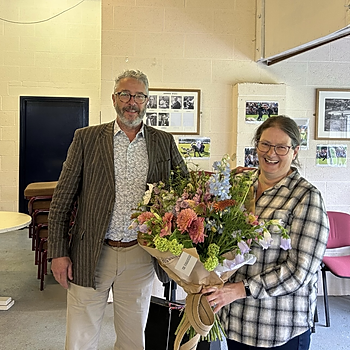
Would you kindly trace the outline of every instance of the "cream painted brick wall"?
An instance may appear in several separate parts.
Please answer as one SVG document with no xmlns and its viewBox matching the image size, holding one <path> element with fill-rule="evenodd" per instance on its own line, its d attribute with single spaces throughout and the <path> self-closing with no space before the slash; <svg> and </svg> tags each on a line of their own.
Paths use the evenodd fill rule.
<svg viewBox="0 0 350 350">
<path fill-rule="evenodd" d="M 210 169 L 212 161 L 219 159 L 223 153 L 243 152 L 239 134 L 237 143 L 235 112 L 233 110 L 233 86 L 239 83 L 283 84 L 285 88 L 285 98 L 280 106 L 280 112 L 295 118 L 308 118 L 310 122 L 310 134 L 309 149 L 301 151 L 300 158 L 302 165 L 301 173 L 309 179 L 318 183 L 321 187 L 327 204 L 334 206 L 338 203 L 340 209 L 350 212 L 350 206 L 345 204 L 330 191 L 330 183 L 338 183 L 340 177 L 349 176 L 348 168 L 333 168 L 321 169 L 315 166 L 315 150 L 318 143 L 314 138 L 315 88 L 320 87 L 349 87 L 348 78 L 350 71 L 348 49 L 350 45 L 349 39 L 342 39 L 268 67 L 254 62 L 255 18 L 255 1 L 221 1 L 219 5 L 209 0 L 163 1 L 139 0 L 130 2 L 113 0 L 102 1 L 102 12 L 106 22 L 102 24 L 102 72 L 101 101 L 102 121 L 108 121 L 115 117 L 110 98 L 114 77 L 123 70 L 129 68 L 139 68 L 148 75 L 152 87 L 161 87 L 198 88 L 202 91 L 200 136 L 211 137 L 211 161 L 201 161 L 201 166 Z M 131 19 L 126 15 L 129 10 L 136 14 Z M 250 132 L 249 137 L 244 143 L 250 143 Z"/>
<path fill-rule="evenodd" d="M 36 24 L 17 24 L 0 22 L 0 184 L 0 210 L 7 210 L 14 211 L 18 210 L 19 130 L 19 96 L 50 96 L 89 97 L 90 124 L 98 124 L 100 120 L 101 52 L 101 2 L 94 0 L 87 0 L 78 6 L 50 20 Z M 31 2 L 24 0 L 0 1 L 1 17 L 12 20 L 26 22 L 44 20 L 61 12 L 76 4 L 69 0 L 64 0 L 57 2 L 42 0 Z"/>
<path fill-rule="evenodd" d="M 350 213 L 350 202 L 345 198 L 349 198 L 350 168 L 317 168 L 315 159 L 316 147 L 320 142 L 314 139 L 315 123 L 315 107 L 316 89 L 321 87 L 350 88 L 349 78 L 350 72 L 349 38 L 345 38 L 312 50 L 268 67 L 254 62 L 255 40 L 255 0 L 224 0 L 217 2 L 210 0 L 132 0 L 102 0 L 102 66 L 101 101 L 102 121 L 108 121 L 116 118 L 109 98 L 113 88 L 113 78 L 124 69 L 137 68 L 148 74 L 151 87 L 198 88 L 202 91 L 200 136 L 211 138 L 211 159 L 196 162 L 202 167 L 209 170 L 213 161 L 218 160 L 225 153 L 233 153 L 242 154 L 242 135 L 237 135 L 237 113 L 233 109 L 233 87 L 239 83 L 283 84 L 285 95 L 280 111 L 294 118 L 308 118 L 310 131 L 309 149 L 300 151 L 301 174 L 317 186 L 322 193 L 328 210 L 337 210 Z M 326 140 L 326 144 L 332 143 L 350 145 L 349 141 L 333 142 Z M 246 142 L 250 145 L 251 132 Z M 252 89 L 248 94 L 255 93 Z M 155 291 L 160 289 L 155 285 Z"/>
<path fill-rule="evenodd" d="M 246 115 L 246 103 L 250 101 L 256 101 L 265 102 L 269 101 L 274 102 L 278 102 L 278 114 L 285 114 L 286 104 L 286 86 L 283 84 L 268 84 L 246 83 L 239 83 L 234 86 L 233 91 L 233 114 L 235 122 L 234 125 L 234 129 L 237 130 L 237 135 L 235 144 L 237 147 L 237 160 L 235 165 L 240 166 L 244 166 L 244 161 L 245 155 L 244 151 L 246 147 L 252 147 L 252 140 L 255 131 L 259 125 L 259 123 L 250 123 L 245 121 Z"/>
<path fill-rule="evenodd" d="M 200 136 L 211 138 L 211 159 L 200 163 L 203 168 L 210 169 L 212 162 L 220 158 L 223 153 L 238 152 L 233 106 L 233 86 L 240 83 L 284 84 L 286 88 L 286 114 L 294 118 L 310 118 L 310 139 L 309 150 L 299 152 L 302 164 L 301 173 L 321 190 L 328 210 L 338 210 L 350 213 L 349 193 L 349 168 L 320 168 L 315 165 L 316 144 L 321 144 L 314 137 L 315 89 L 321 87 L 350 88 L 349 78 L 350 72 L 349 37 L 339 40 L 268 67 L 254 62 L 255 38 L 255 0 L 224 0 L 217 2 L 210 0 L 88 0 L 76 8 L 53 20 L 32 26 L 28 25 L 22 26 L 0 22 L 0 158 L 0 210 L 17 210 L 17 193 L 9 201 L 8 196 L 18 184 L 18 139 L 3 140 L 18 132 L 19 114 L 18 108 L 20 95 L 82 96 L 90 98 L 90 124 L 97 124 L 101 121 L 106 122 L 116 118 L 111 102 L 114 77 L 126 68 L 139 68 L 148 75 L 152 87 L 199 88 L 202 92 Z M 37 0 L 34 4 L 25 0 L 0 1 L 2 17 L 18 20 L 29 20 L 46 18 L 70 6 L 72 2 L 68 0 L 52 3 L 45 0 Z M 100 21 L 100 6 L 102 6 L 102 31 Z M 349 141 L 340 141 L 344 145 L 350 146 Z M 327 140 L 322 143 L 339 143 Z M 2 194 L 7 192 L 5 201 Z"/>
</svg>

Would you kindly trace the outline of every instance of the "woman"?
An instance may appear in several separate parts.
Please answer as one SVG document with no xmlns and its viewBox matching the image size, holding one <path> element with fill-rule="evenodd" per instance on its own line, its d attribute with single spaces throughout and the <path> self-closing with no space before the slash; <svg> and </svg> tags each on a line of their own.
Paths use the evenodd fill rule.
<svg viewBox="0 0 350 350">
<path fill-rule="evenodd" d="M 269 249 L 263 250 L 259 247 L 252 246 L 252 252 L 258 258 L 254 265 L 241 267 L 221 289 L 209 288 L 203 290 L 209 302 L 219 314 L 227 336 L 228 349 L 236 350 L 251 349 L 309 350 L 311 328 L 313 324 L 317 292 L 317 272 L 325 251 L 329 231 L 327 214 L 320 192 L 315 187 L 302 177 L 293 165 L 298 165 L 298 155 L 300 144 L 300 134 L 297 124 L 285 115 L 268 118 L 257 130 L 254 139 L 259 161 L 259 169 L 256 170 L 255 179 L 253 184 L 255 196 L 255 213 L 261 219 L 281 219 L 288 230 L 291 238 L 291 250 L 280 249 L 280 235 L 271 233 L 273 240 Z"/>
</svg>

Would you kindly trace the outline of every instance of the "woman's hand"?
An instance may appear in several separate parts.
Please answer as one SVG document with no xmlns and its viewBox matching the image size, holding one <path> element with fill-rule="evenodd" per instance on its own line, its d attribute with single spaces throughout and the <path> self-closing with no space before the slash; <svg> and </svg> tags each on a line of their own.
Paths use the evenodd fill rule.
<svg viewBox="0 0 350 350">
<path fill-rule="evenodd" d="M 245 298 L 246 296 L 245 288 L 243 282 L 237 282 L 235 283 L 226 283 L 222 288 L 212 287 L 204 288 L 201 293 L 206 295 L 207 300 L 213 309 L 214 313 L 216 313 L 223 307 L 239 299 Z"/>
</svg>

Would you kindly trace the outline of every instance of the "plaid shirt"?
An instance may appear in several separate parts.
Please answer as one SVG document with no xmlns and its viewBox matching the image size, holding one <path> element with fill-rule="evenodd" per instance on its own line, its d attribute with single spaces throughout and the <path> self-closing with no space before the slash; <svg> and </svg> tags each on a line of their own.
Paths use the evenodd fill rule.
<svg viewBox="0 0 350 350">
<path fill-rule="evenodd" d="M 325 252 L 329 230 L 327 214 L 321 195 L 317 188 L 301 177 L 297 170 L 293 168 L 293 172 L 273 187 L 265 191 L 256 202 L 256 214 L 261 219 L 281 219 L 288 230 L 291 238 L 292 249 L 287 251 L 280 248 L 280 235 L 272 234 L 273 241 L 270 249 L 264 250 L 259 247 L 252 247 L 252 253 L 258 258 L 254 265 L 241 267 L 231 278 L 230 282 L 238 282 L 247 277 L 252 296 L 244 299 L 237 300 L 223 308 L 220 314 L 221 320 L 228 338 L 254 347 L 274 347 L 282 345 L 292 338 L 301 334 L 312 327 L 317 295 L 317 272 Z M 254 182 L 255 194 L 258 186 L 258 170 Z"/>
</svg>

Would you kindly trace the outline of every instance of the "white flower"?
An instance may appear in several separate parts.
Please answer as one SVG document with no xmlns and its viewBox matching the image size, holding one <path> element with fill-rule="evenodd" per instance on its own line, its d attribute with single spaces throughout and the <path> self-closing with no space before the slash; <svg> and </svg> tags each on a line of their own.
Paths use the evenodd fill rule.
<svg viewBox="0 0 350 350">
<path fill-rule="evenodd" d="M 289 238 L 286 239 L 282 237 L 281 239 L 281 243 L 280 247 L 285 250 L 293 249 L 292 248 L 291 243 L 291 239 Z"/>
<path fill-rule="evenodd" d="M 258 241 L 258 242 L 262 247 L 264 249 L 268 249 L 271 245 L 272 240 L 270 232 L 268 230 L 264 230 L 264 239 Z"/>
<path fill-rule="evenodd" d="M 143 197 L 143 205 L 147 205 L 149 202 L 151 198 L 152 193 L 154 186 L 153 184 L 147 184 L 149 188 L 145 193 Z"/>
</svg>

